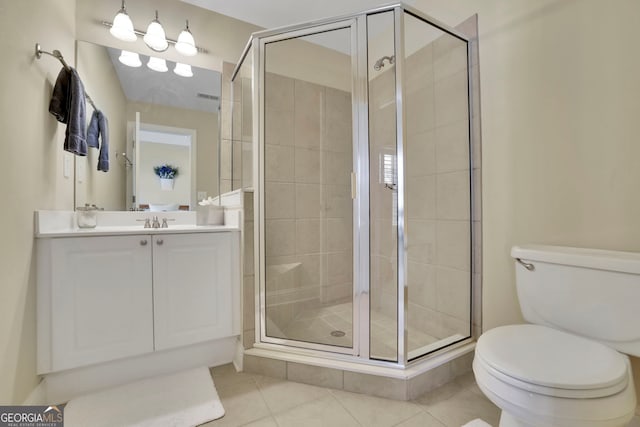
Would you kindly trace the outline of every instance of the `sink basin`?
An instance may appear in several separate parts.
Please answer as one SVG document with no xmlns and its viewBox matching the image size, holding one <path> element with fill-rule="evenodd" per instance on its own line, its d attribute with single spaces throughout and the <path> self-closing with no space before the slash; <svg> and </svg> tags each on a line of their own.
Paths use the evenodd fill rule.
<svg viewBox="0 0 640 427">
<path fill-rule="evenodd" d="M 154 212 L 178 211 L 179 209 L 179 204 L 149 204 L 149 211 Z"/>
</svg>

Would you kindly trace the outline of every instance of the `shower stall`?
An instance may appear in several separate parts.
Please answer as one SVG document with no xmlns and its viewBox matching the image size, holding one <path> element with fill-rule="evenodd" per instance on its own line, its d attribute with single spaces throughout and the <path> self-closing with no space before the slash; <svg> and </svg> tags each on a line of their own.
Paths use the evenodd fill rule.
<svg viewBox="0 0 640 427">
<path fill-rule="evenodd" d="M 255 277 L 255 305 L 243 309 L 255 311 L 255 346 L 392 367 L 404 367 L 472 341 L 479 331 L 480 235 L 478 72 L 475 17 L 458 28 L 451 28 L 406 5 L 395 4 L 351 15 L 254 33 L 232 75 L 233 188 L 254 188 Z"/>
</svg>

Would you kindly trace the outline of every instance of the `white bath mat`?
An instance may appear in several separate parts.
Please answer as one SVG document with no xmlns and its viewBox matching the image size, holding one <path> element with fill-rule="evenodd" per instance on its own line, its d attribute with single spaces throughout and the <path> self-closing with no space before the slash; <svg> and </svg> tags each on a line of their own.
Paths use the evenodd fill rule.
<svg viewBox="0 0 640 427">
<path fill-rule="evenodd" d="M 64 427 L 102 427 L 121 426 L 154 427 L 158 426 L 185 427 L 195 426 L 224 416 L 224 411 L 207 367 L 202 367 L 170 375 L 151 378 L 85 395 L 69 401 L 64 410 Z"/>
<path fill-rule="evenodd" d="M 462 427 L 492 427 L 491 425 L 480 419 L 475 419 L 463 425 Z"/>
</svg>

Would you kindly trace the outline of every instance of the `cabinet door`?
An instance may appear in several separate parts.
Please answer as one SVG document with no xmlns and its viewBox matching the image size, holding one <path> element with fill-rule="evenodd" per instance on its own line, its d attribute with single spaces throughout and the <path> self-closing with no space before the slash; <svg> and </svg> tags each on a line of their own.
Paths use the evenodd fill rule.
<svg viewBox="0 0 640 427">
<path fill-rule="evenodd" d="M 52 243 L 52 279 L 51 306 L 52 366 L 54 371 L 131 356 L 153 351 L 151 240 L 149 236 L 119 236 L 115 237 L 90 237 L 54 239 Z"/>
<path fill-rule="evenodd" d="M 231 252 L 237 247 L 232 239 L 238 237 L 229 232 L 154 236 L 153 254 L 154 274 L 154 317 L 155 349 L 159 350 L 182 346 L 233 335 L 232 326 L 233 300 L 232 289 L 238 262 L 239 255 Z"/>
</svg>

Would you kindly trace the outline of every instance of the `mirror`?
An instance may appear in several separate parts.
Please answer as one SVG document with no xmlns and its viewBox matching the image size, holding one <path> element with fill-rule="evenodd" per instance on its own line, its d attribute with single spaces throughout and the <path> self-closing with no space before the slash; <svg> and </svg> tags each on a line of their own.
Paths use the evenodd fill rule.
<svg viewBox="0 0 640 427">
<path fill-rule="evenodd" d="M 191 66 L 192 78 L 174 74 L 175 62 L 166 60 L 167 72 L 156 72 L 147 67 L 148 55 L 140 53 L 141 67 L 126 66 L 119 61 L 121 50 L 78 40 L 76 67 L 85 87 L 85 91 L 108 120 L 109 168 L 107 173 L 97 170 L 99 149 L 90 148 L 87 157 L 76 157 L 75 174 L 75 206 L 83 206 L 86 202 L 108 210 L 148 209 L 153 210 L 195 210 L 198 200 L 219 195 L 218 171 L 219 143 L 219 110 L 221 91 L 221 76 L 219 72 Z M 170 184 L 161 179 L 154 169 L 170 165 L 178 170 Z M 87 102 L 87 121 L 92 117 L 93 109 Z"/>
</svg>

